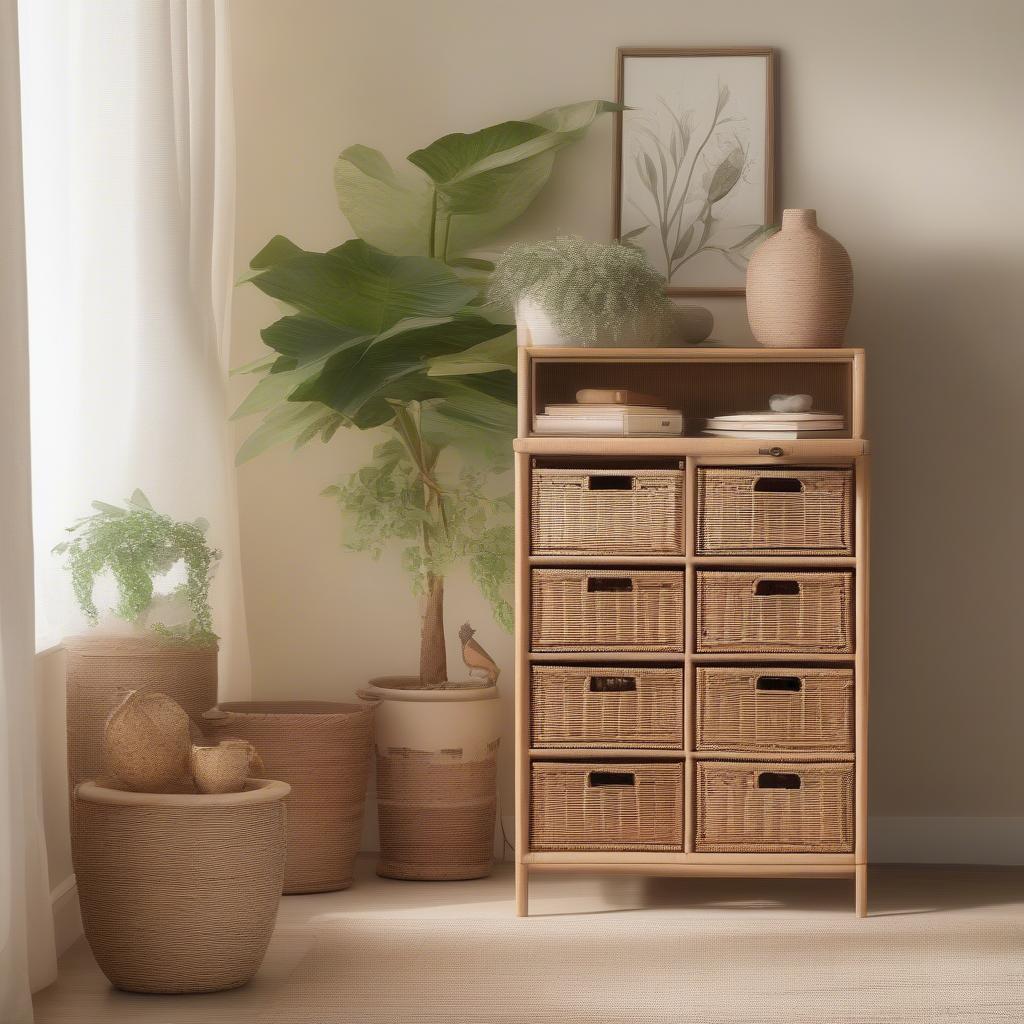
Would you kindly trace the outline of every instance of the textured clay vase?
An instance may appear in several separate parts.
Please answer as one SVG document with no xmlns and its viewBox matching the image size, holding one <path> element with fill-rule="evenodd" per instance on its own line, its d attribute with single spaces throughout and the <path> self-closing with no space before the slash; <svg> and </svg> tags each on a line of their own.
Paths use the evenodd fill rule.
<svg viewBox="0 0 1024 1024">
<path fill-rule="evenodd" d="M 853 273 L 849 255 L 840 243 L 817 226 L 816 210 L 788 209 L 783 213 L 782 228 L 755 251 L 748 265 L 746 289 L 748 319 L 755 339 L 766 347 L 834 347 L 842 344 L 852 305 Z"/>
</svg>

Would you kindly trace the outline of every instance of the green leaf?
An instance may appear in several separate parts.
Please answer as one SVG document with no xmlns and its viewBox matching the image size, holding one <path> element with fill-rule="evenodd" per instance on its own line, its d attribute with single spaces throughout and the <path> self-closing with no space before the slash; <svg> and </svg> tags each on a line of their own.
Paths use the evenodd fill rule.
<svg viewBox="0 0 1024 1024">
<path fill-rule="evenodd" d="M 514 328 L 509 328 L 507 333 L 485 341 L 461 352 L 434 357 L 428 360 L 429 365 L 428 376 L 446 376 L 495 372 L 502 370 L 516 371 L 517 347 Z"/>
<path fill-rule="evenodd" d="M 288 400 L 292 391 L 315 374 L 324 361 L 317 361 L 308 363 L 294 370 L 276 373 L 269 373 L 260 380 L 231 416 L 231 419 L 237 419 L 260 412 L 264 412 Z"/>
<path fill-rule="evenodd" d="M 335 165 L 334 180 L 339 207 L 358 236 L 378 248 L 397 255 L 429 255 L 432 190 L 426 182 L 401 180 L 382 154 L 365 146 L 357 145 L 348 148 L 341 153 Z"/>
<path fill-rule="evenodd" d="M 91 506 L 98 511 L 108 515 L 119 516 L 123 516 L 128 514 L 126 510 L 105 502 L 98 500 L 91 501 Z"/>
<path fill-rule="evenodd" d="M 297 401 L 317 401 L 334 409 L 362 426 L 364 420 L 359 414 L 372 399 L 378 403 L 366 413 L 375 426 L 385 411 L 379 404 L 387 399 L 420 400 L 439 396 L 444 392 L 426 376 L 426 360 L 440 355 L 462 352 L 482 342 L 507 332 L 508 328 L 478 317 L 466 317 L 450 322 L 415 328 L 347 348 L 328 359 L 320 373 L 297 390 L 291 398 Z M 414 382 L 404 380 L 411 375 L 417 376 Z"/>
<path fill-rule="evenodd" d="M 152 510 L 152 506 L 145 494 L 140 489 L 136 488 L 129 499 L 129 503 L 139 508 Z"/>
<path fill-rule="evenodd" d="M 253 279 L 253 283 L 265 293 L 286 303 L 299 312 L 332 324 L 375 335 L 408 316 L 440 316 L 453 314 L 476 295 L 476 290 L 460 282 L 454 272 L 436 260 L 420 256 L 394 256 L 376 249 L 360 239 L 354 239 L 326 253 L 305 253 L 284 260 Z"/>
<path fill-rule="evenodd" d="M 303 404 L 285 403 L 273 409 L 240 447 L 236 457 L 236 465 L 241 465 L 275 445 L 285 442 L 294 442 L 310 424 L 322 417 L 325 411 L 322 406 L 312 403 Z"/>
<path fill-rule="evenodd" d="M 282 318 L 262 331 L 260 335 L 267 346 L 294 361 L 293 369 L 323 358 L 338 350 L 360 341 L 368 340 L 372 335 L 353 328 L 332 324 L 320 319 L 299 314 Z"/>
<path fill-rule="evenodd" d="M 649 225 L 643 225 L 626 232 L 620 236 L 619 241 L 624 244 L 629 242 L 636 238 L 645 231 L 646 231 Z"/>
<path fill-rule="evenodd" d="M 495 264 L 491 261 L 477 258 L 463 257 L 448 260 L 448 264 L 453 267 L 477 270 L 487 274 L 493 272 Z"/>
<path fill-rule="evenodd" d="M 737 143 L 727 152 L 719 164 L 705 179 L 707 194 L 707 204 L 714 204 L 728 195 L 739 180 L 746 162 L 746 153 L 742 146 Z"/>
<path fill-rule="evenodd" d="M 250 268 L 254 270 L 262 270 L 267 269 L 285 260 L 304 253 L 301 248 L 282 235 L 275 235 L 250 261 Z"/>
</svg>

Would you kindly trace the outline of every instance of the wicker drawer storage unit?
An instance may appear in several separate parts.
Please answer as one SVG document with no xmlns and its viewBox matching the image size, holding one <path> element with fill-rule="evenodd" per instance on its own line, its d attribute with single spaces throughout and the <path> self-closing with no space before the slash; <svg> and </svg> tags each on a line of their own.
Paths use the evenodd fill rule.
<svg viewBox="0 0 1024 1024">
<path fill-rule="evenodd" d="M 622 349 L 520 348 L 516 472 L 516 912 L 526 914 L 531 873 L 577 871 L 668 875 L 838 877 L 854 880 L 856 913 L 867 913 L 868 447 L 864 432 L 864 353 L 857 349 Z M 558 437 L 533 434 L 534 417 L 550 404 L 572 402 L 579 388 L 616 388 L 656 395 L 664 406 L 682 409 L 690 433 L 681 437 Z M 846 427 L 835 436 L 773 441 L 704 436 L 702 418 L 761 407 L 777 392 L 812 394 L 816 409 L 842 414 Z"/>
</svg>

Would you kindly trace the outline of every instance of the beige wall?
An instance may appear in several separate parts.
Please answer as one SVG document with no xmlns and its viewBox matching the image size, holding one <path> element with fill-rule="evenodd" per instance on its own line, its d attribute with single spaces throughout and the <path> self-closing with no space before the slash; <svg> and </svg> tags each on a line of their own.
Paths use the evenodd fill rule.
<svg viewBox="0 0 1024 1024">
<path fill-rule="evenodd" d="M 612 95 L 615 46 L 769 44 L 780 49 L 780 183 L 782 205 L 817 207 L 822 224 L 848 245 L 858 284 L 849 340 L 869 351 L 870 431 L 876 450 L 873 589 L 872 814 L 899 818 L 1024 816 L 1021 734 L 1024 723 L 1024 681 L 1018 647 L 1024 598 L 1024 421 L 1018 408 L 1023 378 L 1024 137 L 1020 116 L 1024 6 L 1014 0 L 966 3 L 733 0 L 732 4 L 622 0 L 444 0 L 364 3 L 335 0 L 234 0 L 232 8 L 238 143 L 238 269 L 277 231 L 308 247 L 331 247 L 349 235 L 332 197 L 331 172 L 337 152 L 356 141 L 379 148 L 395 160 L 445 132 L 468 130 L 577 99 Z M 342 433 L 327 447 L 267 454 L 239 471 L 243 559 L 257 697 L 350 695 L 368 676 L 416 669 L 417 612 L 394 558 L 375 563 L 340 548 L 340 521 L 319 490 L 362 463 L 372 438 Z M 584 143 L 562 156 L 551 185 L 517 230 L 536 237 L 564 230 L 607 239 L 610 228 L 611 123 L 605 120 Z M 506 696 L 511 685 L 511 642 L 493 625 L 466 577 L 456 575 L 449 588 L 449 629 L 468 618 L 503 666 Z M 260 354 L 259 329 L 276 318 L 273 304 L 248 287 L 235 296 L 234 362 L 241 364 Z M 741 300 L 718 301 L 716 336 L 735 344 L 749 339 Z"/>
</svg>

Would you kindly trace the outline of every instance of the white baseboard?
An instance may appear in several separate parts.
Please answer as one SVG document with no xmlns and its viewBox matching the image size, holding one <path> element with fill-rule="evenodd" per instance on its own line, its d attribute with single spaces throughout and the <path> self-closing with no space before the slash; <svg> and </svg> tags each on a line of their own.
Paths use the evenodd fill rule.
<svg viewBox="0 0 1024 1024">
<path fill-rule="evenodd" d="M 83 933 L 75 875 L 70 875 L 51 891 L 51 901 L 54 924 L 54 933 L 57 956 L 62 955 Z"/>
<path fill-rule="evenodd" d="M 876 816 L 869 819 L 868 832 L 869 859 L 873 862 L 936 864 L 1024 865 L 1024 817 L 914 817 Z"/>
</svg>

